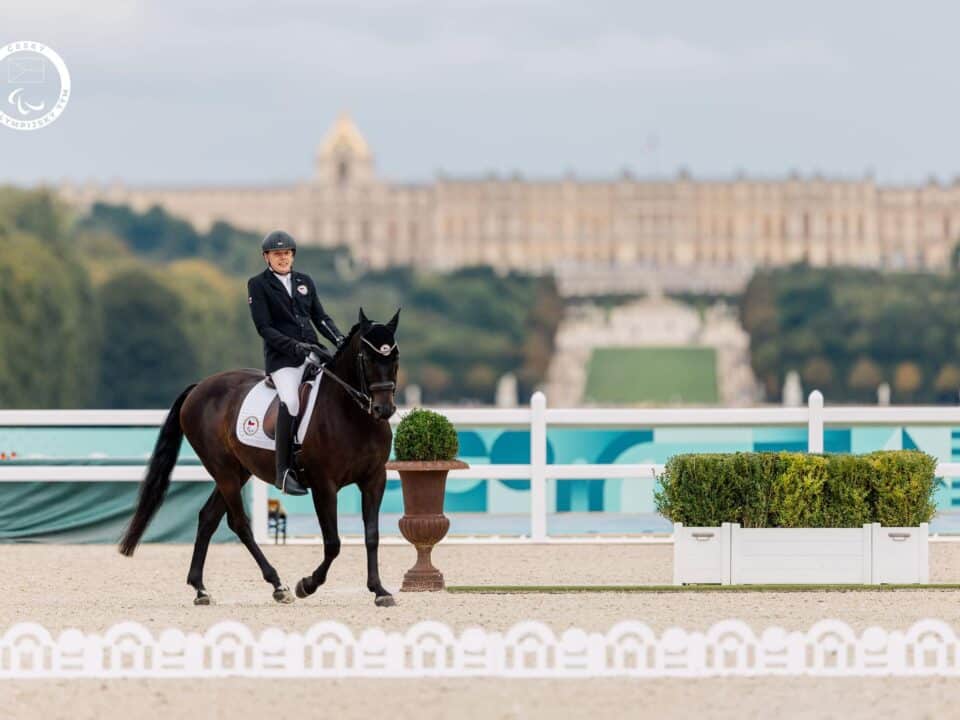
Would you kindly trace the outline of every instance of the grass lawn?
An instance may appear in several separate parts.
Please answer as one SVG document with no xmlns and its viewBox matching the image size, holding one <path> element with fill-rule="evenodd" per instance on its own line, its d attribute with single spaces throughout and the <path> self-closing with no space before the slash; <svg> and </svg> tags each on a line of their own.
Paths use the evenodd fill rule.
<svg viewBox="0 0 960 720">
<path fill-rule="evenodd" d="M 606 347 L 595 349 L 589 361 L 585 394 L 585 401 L 600 403 L 671 403 L 714 404 L 718 402 L 718 389 L 715 350 L 711 348 L 681 347 L 655 347 L 643 348 Z"/>
<path fill-rule="evenodd" d="M 902 590 L 960 590 L 960 584 L 922 584 L 902 585 L 886 584 L 882 585 L 794 584 L 719 585 L 656 585 L 622 586 L 609 585 L 593 586 L 453 586 L 447 587 L 447 592 L 466 594 L 564 594 L 587 593 L 665 593 L 688 592 L 843 592 L 857 591 L 878 592 Z"/>
</svg>

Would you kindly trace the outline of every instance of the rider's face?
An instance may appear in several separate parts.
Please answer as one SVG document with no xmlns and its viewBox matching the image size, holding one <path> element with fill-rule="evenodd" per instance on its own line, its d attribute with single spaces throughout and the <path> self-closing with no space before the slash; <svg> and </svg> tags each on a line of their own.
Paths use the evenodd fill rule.
<svg viewBox="0 0 960 720">
<path fill-rule="evenodd" d="M 267 262 L 270 268 L 275 272 L 282 274 L 288 273 L 292 269 L 294 254 L 292 250 L 274 250 L 264 253 Z"/>
</svg>

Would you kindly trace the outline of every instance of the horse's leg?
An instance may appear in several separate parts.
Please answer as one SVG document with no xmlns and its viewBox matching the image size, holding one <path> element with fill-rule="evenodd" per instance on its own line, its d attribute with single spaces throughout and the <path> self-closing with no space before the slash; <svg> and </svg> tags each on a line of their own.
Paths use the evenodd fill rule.
<svg viewBox="0 0 960 720">
<path fill-rule="evenodd" d="M 208 548 L 211 538 L 219 525 L 226 510 L 226 505 L 220 492 L 215 488 L 212 494 L 199 513 L 198 531 L 187 581 L 198 593 L 194 601 L 194 605 L 209 605 L 212 601 L 211 596 L 207 593 L 203 583 L 203 571 Z"/>
<path fill-rule="evenodd" d="M 288 604 L 294 602 L 294 597 L 289 588 L 283 585 L 276 570 L 269 562 L 255 541 L 251 527 L 243 506 L 241 491 L 247 477 L 240 480 L 235 477 L 226 482 L 218 482 L 218 488 L 223 497 L 226 504 L 228 517 L 228 524 L 251 554 L 257 563 L 262 573 L 263 579 L 274 587 L 273 597 L 278 603 Z"/>
<path fill-rule="evenodd" d="M 336 488 L 328 481 L 312 487 L 313 502 L 323 537 L 324 545 L 324 557 L 322 562 L 314 571 L 311 576 L 302 578 L 297 584 L 295 590 L 298 597 L 304 598 L 314 593 L 325 582 L 330 565 L 340 552 L 341 544 L 338 533 L 337 520 L 337 503 Z"/>
<path fill-rule="evenodd" d="M 397 605 L 394 598 L 382 585 L 379 574 L 378 561 L 379 533 L 379 513 L 385 488 L 386 480 L 384 472 L 384 476 L 365 483 L 361 490 L 362 512 L 364 527 L 367 562 L 367 588 L 375 594 L 375 605 L 382 607 L 389 607 Z"/>
</svg>

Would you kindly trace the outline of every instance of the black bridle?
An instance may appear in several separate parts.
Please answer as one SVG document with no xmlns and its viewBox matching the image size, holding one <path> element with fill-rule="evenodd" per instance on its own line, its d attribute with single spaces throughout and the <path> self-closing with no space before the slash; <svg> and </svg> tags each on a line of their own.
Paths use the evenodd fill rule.
<svg viewBox="0 0 960 720">
<path fill-rule="evenodd" d="M 313 353 L 309 360 L 318 366 L 324 376 L 328 376 L 342 387 L 361 409 L 371 415 L 373 414 L 373 402 L 372 393 L 386 390 L 395 395 L 396 389 L 396 383 L 391 381 L 368 383 L 366 372 L 366 364 L 364 351 L 361 347 L 357 354 L 357 374 L 359 378 L 360 389 L 355 388 L 338 376 L 319 360 L 313 360 Z M 395 341 L 392 346 L 386 345 L 377 348 L 364 337 L 360 340 L 368 345 L 381 355 L 388 356 L 398 347 Z"/>
</svg>

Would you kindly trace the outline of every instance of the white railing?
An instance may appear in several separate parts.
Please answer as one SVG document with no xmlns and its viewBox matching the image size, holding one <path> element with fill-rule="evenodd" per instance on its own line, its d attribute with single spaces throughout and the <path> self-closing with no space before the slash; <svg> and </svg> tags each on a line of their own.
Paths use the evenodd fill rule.
<svg viewBox="0 0 960 720">
<path fill-rule="evenodd" d="M 808 452 L 824 452 L 824 427 L 831 425 L 950 425 L 960 427 L 960 406 L 849 406 L 825 407 L 822 393 L 813 390 L 805 407 L 719 408 L 548 408 L 544 393 L 534 393 L 529 407 L 511 409 L 491 408 L 439 408 L 458 427 L 487 427 L 527 429 L 530 433 L 530 464 L 517 465 L 475 464 L 468 469 L 451 471 L 451 478 L 476 479 L 517 479 L 530 481 L 530 535 L 509 541 L 552 542 L 561 540 L 547 535 L 547 480 L 609 478 L 648 479 L 663 471 L 663 464 L 547 464 L 547 429 L 560 427 L 609 428 L 615 427 L 716 426 L 807 426 Z M 164 410 L 0 410 L 0 427 L 128 427 L 133 426 L 160 427 L 167 415 Z M 0 482 L 37 481 L 141 481 L 145 467 L 140 464 L 104 466 L 26 466 L 0 463 Z M 252 524 L 259 541 L 267 540 L 267 484 L 260 482 L 253 483 Z M 181 466 L 174 469 L 174 481 L 211 481 L 209 474 L 200 466 Z M 936 470 L 938 477 L 960 477 L 960 463 L 939 463 Z M 392 470 L 387 476 L 395 480 L 400 476 Z M 403 414 L 402 409 L 391 422 L 395 424 Z"/>
</svg>

